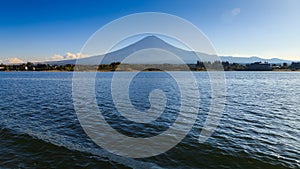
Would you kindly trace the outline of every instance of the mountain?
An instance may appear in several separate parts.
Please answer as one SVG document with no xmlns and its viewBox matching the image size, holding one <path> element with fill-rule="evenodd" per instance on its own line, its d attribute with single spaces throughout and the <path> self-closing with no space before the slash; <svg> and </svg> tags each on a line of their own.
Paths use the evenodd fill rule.
<svg viewBox="0 0 300 169">
<path fill-rule="evenodd" d="M 120 62 L 128 56 L 134 53 L 143 49 L 149 49 L 153 48 L 160 49 L 170 52 L 176 55 L 181 57 L 186 63 L 195 63 L 198 59 L 195 52 L 187 51 L 173 46 L 159 38 L 155 36 L 148 36 L 132 44 L 116 51 L 114 51 L 105 55 L 101 55 L 93 56 L 85 58 L 81 58 L 77 60 L 77 63 L 85 65 L 91 65 L 100 64 L 98 60 L 102 59 L 101 64 L 109 64 L 113 62 Z M 166 63 L 175 64 L 177 63 L 174 59 L 168 60 L 161 51 L 152 50 L 152 52 L 147 54 L 150 56 L 146 56 L 141 59 L 137 59 L 135 63 L 139 64 L 140 63 L 159 64 Z M 60 65 L 71 64 L 76 64 L 76 59 L 67 60 L 45 62 L 43 63 L 55 65 L 54 64 Z M 201 54 L 205 58 L 209 58 L 209 55 L 205 54 Z"/>
<path fill-rule="evenodd" d="M 54 61 L 44 62 L 42 63 L 54 65 L 76 64 L 76 60 L 80 64 L 86 65 L 109 64 L 113 62 L 120 62 L 124 60 L 128 56 L 134 53 L 143 49 L 147 49 L 156 48 L 164 50 L 172 53 L 181 58 L 185 63 L 192 64 L 196 63 L 199 59 L 195 53 L 195 52 L 184 50 L 176 47 L 168 43 L 157 37 L 152 35 L 153 36 L 148 36 L 130 45 L 116 51 L 111 52 L 105 55 L 100 55 L 83 58 L 77 59 L 79 60 L 74 59 L 68 60 Z M 151 52 L 144 54 L 144 57 L 140 56 L 140 60 L 137 56 L 135 61 L 131 61 L 130 63 L 143 64 L 147 63 L 152 64 L 161 64 L 165 63 L 174 64 L 178 63 L 173 59 L 167 58 L 165 53 L 158 50 L 151 50 Z M 227 61 L 231 63 L 239 63 L 243 64 L 257 62 L 264 62 L 266 61 L 270 63 L 291 63 L 291 61 L 278 59 L 264 59 L 257 57 L 253 57 L 247 58 L 241 57 L 224 56 L 220 57 L 222 61 Z M 201 56 L 202 61 L 214 61 L 212 55 L 207 54 L 198 52 L 197 54 Z M 98 62 L 102 59 L 101 63 Z"/>
</svg>

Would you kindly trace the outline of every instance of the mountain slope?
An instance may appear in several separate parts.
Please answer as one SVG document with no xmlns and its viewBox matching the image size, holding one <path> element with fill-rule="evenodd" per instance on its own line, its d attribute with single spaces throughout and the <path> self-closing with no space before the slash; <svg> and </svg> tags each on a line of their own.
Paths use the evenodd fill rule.
<svg viewBox="0 0 300 169">
<path fill-rule="evenodd" d="M 287 63 L 289 64 L 293 61 L 288 60 L 284 60 L 276 58 L 269 59 L 265 59 L 258 57 L 252 56 L 254 57 L 241 57 L 225 56 L 221 56 L 221 60 L 223 61 L 227 61 L 231 63 L 237 63 L 244 64 L 258 62 L 266 62 L 274 64 L 278 64 Z"/>
<path fill-rule="evenodd" d="M 58 65 L 73 64 L 78 63 L 88 65 L 109 64 L 113 62 L 121 62 L 128 56 L 134 53 L 143 49 L 156 48 L 164 50 L 172 53 L 181 58 L 185 63 L 192 64 L 196 63 L 200 59 L 196 56 L 195 52 L 189 51 L 184 50 L 173 46 L 159 38 L 155 36 L 148 36 L 132 44 L 116 51 L 109 53 L 105 55 L 100 55 L 84 58 L 67 60 L 44 62 L 44 63 L 53 65 L 57 64 Z M 244 57 L 220 56 L 222 61 L 227 61 L 231 63 L 239 63 L 243 64 L 257 62 L 264 62 L 266 61 L 270 63 L 291 63 L 291 61 L 278 59 L 274 58 L 275 59 L 264 59 L 257 57 L 252 57 L 248 58 Z M 143 58 L 141 63 L 157 64 L 161 64 L 165 63 L 174 64 L 173 60 L 167 60 L 169 61 L 164 60 L 164 55 L 160 52 L 156 52 L 154 49 L 154 52 L 149 54 L 146 58 Z M 214 61 L 210 55 L 203 53 L 197 53 L 203 60 L 201 61 Z M 98 62 L 102 59 L 101 63 Z M 137 64 L 141 62 L 141 61 L 138 61 Z M 155 55 L 155 57 L 149 55 Z"/>
</svg>

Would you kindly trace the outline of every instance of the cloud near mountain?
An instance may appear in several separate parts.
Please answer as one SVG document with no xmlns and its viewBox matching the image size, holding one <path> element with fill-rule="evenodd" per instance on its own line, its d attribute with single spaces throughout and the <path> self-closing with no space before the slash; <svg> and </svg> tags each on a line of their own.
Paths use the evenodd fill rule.
<svg viewBox="0 0 300 169">
<path fill-rule="evenodd" d="M 74 59 L 86 57 L 86 55 L 79 53 L 74 53 L 68 52 L 64 55 L 55 54 L 52 58 L 54 60 L 59 60 Z"/>
<path fill-rule="evenodd" d="M 74 53 L 68 52 L 64 55 L 56 54 L 55 55 L 51 57 L 47 57 L 43 59 L 25 60 L 25 61 L 21 59 L 15 57 L 13 58 L 8 58 L 1 60 L 0 59 L 0 63 L 7 64 L 20 64 L 28 62 L 32 62 L 36 63 L 45 62 L 50 61 L 48 62 L 54 61 L 58 61 L 74 59 L 83 58 L 88 56 L 80 53 Z"/>
<path fill-rule="evenodd" d="M 24 61 L 18 58 L 6 58 L 8 59 L 3 59 L 5 60 L 1 61 L 1 63 L 8 64 L 19 64 L 24 63 Z"/>
</svg>

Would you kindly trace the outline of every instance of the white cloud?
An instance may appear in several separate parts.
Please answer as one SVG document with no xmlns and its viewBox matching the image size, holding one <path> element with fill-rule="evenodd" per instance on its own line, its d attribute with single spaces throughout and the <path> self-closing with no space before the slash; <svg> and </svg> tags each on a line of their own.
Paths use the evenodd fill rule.
<svg viewBox="0 0 300 169">
<path fill-rule="evenodd" d="M 226 11 L 222 14 L 221 18 L 223 23 L 228 24 L 232 23 L 234 21 L 235 17 L 239 15 L 241 13 L 241 9 L 239 8 L 234 8 L 234 9 Z"/>
<path fill-rule="evenodd" d="M 60 60 L 64 59 L 64 56 L 57 54 L 56 54 L 51 58 L 54 60 Z"/>
<path fill-rule="evenodd" d="M 68 52 L 64 55 L 56 54 L 51 57 L 39 58 L 33 58 L 30 60 L 28 61 L 33 62 L 39 62 L 52 61 L 57 60 L 55 61 L 62 60 L 74 59 L 86 57 L 89 55 L 85 55 L 80 53 L 74 53 Z M 24 63 L 28 62 L 18 58 L 8 58 L 6 59 L 0 59 L 0 65 L 1 63 L 6 64 L 18 64 Z"/>
<path fill-rule="evenodd" d="M 240 8 L 235 8 L 232 10 L 231 11 L 232 16 L 236 16 L 240 14 L 241 10 Z"/>
<path fill-rule="evenodd" d="M 73 54 L 74 53 L 67 52 L 65 56 L 66 59 L 73 59 L 80 58 L 83 56 L 79 53 Z"/>
<path fill-rule="evenodd" d="M 86 55 L 79 53 L 74 53 L 68 52 L 64 55 L 55 54 L 52 58 L 54 60 L 61 60 L 74 59 L 86 57 Z"/>
<path fill-rule="evenodd" d="M 26 63 L 24 61 L 18 58 L 7 58 L 9 59 L 4 59 L 3 62 L 5 64 L 17 64 Z"/>
</svg>

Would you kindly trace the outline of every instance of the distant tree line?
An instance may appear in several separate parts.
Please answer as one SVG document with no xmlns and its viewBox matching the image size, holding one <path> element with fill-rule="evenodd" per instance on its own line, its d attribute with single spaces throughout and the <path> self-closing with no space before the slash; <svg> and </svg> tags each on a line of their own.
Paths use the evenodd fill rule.
<svg viewBox="0 0 300 169">
<path fill-rule="evenodd" d="M 191 70 L 199 71 L 204 70 L 204 71 L 210 68 L 213 68 L 219 65 L 222 65 L 224 70 L 227 71 L 262 71 L 281 70 L 300 70 L 300 62 L 291 62 L 293 63 L 289 65 L 288 63 L 276 64 L 272 64 L 265 62 L 256 62 L 247 64 L 231 63 L 227 62 L 229 61 L 223 62 L 218 61 L 212 62 L 206 62 L 196 61 L 198 62 L 194 65 L 190 65 Z"/>
<path fill-rule="evenodd" d="M 27 62 L 27 63 L 15 65 L 10 65 L 0 64 L 0 72 L 1 70 L 4 71 L 73 71 L 75 66 L 76 65 L 70 64 L 62 65 L 58 65 L 40 64 L 41 63 L 36 64 L 29 62 Z"/>
<path fill-rule="evenodd" d="M 273 64 L 258 62 L 248 64 L 244 64 L 224 62 L 217 61 L 213 62 L 205 62 L 197 61 L 196 64 L 187 64 L 191 71 L 201 71 L 212 70 L 222 65 L 222 68 L 226 71 L 245 71 L 249 70 L 256 71 L 279 70 L 300 70 L 300 62 L 293 62 L 290 65 L 286 63 L 280 64 Z M 74 71 L 75 67 L 75 64 L 57 65 L 53 65 L 37 63 L 37 64 L 29 62 L 25 63 L 16 65 L 10 65 L 0 64 L 0 71 Z M 101 71 L 113 71 L 120 70 L 120 62 L 114 62 L 110 64 L 90 65 L 77 65 L 75 70 L 84 71 L 96 70 Z M 168 70 L 177 70 L 175 71 L 186 70 L 179 65 L 168 64 L 154 65 L 152 69 L 149 63 L 150 67 L 145 71 L 158 71 L 160 67 L 165 68 Z M 146 65 L 138 64 L 125 64 L 126 69 L 123 70 L 134 70 L 134 68 L 140 69 L 142 66 L 147 67 Z"/>
</svg>

